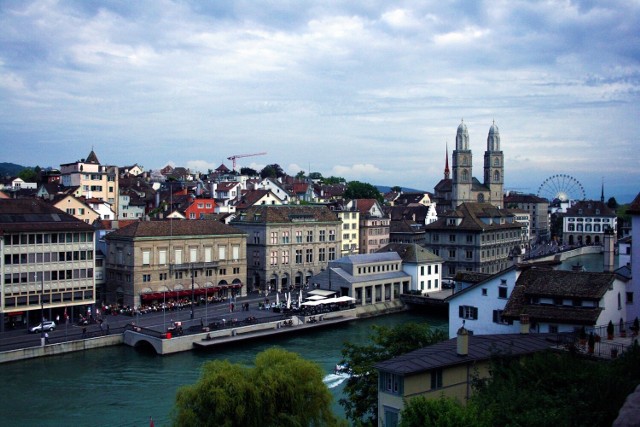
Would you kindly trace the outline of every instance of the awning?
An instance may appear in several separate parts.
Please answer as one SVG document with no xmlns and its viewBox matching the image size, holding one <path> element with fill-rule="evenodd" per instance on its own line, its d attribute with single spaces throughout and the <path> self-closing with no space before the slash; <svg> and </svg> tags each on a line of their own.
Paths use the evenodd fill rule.
<svg viewBox="0 0 640 427">
<path fill-rule="evenodd" d="M 316 289 L 309 292 L 307 293 L 310 295 L 317 295 L 327 297 L 334 296 L 332 295 L 336 294 L 336 291 L 332 291 L 320 289 Z"/>
<path fill-rule="evenodd" d="M 316 301 L 326 299 L 326 297 L 318 295 L 313 295 L 309 297 L 304 298 L 307 300 L 312 301 Z"/>
</svg>

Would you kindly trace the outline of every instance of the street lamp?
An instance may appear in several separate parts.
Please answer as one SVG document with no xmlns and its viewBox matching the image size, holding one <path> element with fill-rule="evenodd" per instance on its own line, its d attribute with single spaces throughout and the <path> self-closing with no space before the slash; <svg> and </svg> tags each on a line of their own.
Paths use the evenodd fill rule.
<svg viewBox="0 0 640 427">
<path fill-rule="evenodd" d="M 190 265 L 191 269 L 191 288 L 192 292 L 191 305 L 191 314 L 190 316 L 193 321 L 194 317 L 194 300 L 195 296 L 194 289 L 194 269 L 193 264 Z"/>
<path fill-rule="evenodd" d="M 44 320 L 44 303 L 43 299 L 44 295 L 44 272 L 42 272 L 41 283 L 41 291 L 40 295 L 41 309 L 41 346 L 44 346 L 46 341 L 45 339 Z"/>
</svg>

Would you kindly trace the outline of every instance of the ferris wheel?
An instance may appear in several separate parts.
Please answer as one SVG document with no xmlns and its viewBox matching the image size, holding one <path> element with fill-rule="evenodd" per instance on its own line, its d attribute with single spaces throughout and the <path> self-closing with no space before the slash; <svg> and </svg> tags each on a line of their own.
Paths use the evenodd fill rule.
<svg viewBox="0 0 640 427">
<path fill-rule="evenodd" d="M 558 200 L 562 201 L 577 200 L 584 200 L 586 196 L 583 186 L 578 180 L 571 176 L 566 174 L 557 174 L 549 177 L 543 181 L 538 190 L 538 196 L 548 199 L 550 201 Z"/>
</svg>

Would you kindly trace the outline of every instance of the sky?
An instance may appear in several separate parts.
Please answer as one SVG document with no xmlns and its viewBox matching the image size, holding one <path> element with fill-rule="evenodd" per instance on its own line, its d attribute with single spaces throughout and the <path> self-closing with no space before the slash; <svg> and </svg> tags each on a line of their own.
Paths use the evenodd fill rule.
<svg viewBox="0 0 640 427">
<path fill-rule="evenodd" d="M 531 1 L 509 0 L 477 1 L 364 1 L 171 1 L 167 0 L 111 1 L 0 0 L 0 162 L 56 167 L 85 158 L 93 148 L 102 164 L 125 166 L 136 163 L 152 170 L 170 164 L 204 172 L 225 163 L 230 168 L 229 155 L 267 153 L 238 159 L 238 166 L 259 169 L 275 162 L 292 175 L 304 170 L 368 183 L 432 191 L 443 175 L 447 144 L 451 155 L 459 122 L 467 124 L 474 157 L 474 175 L 481 180 L 488 131 L 494 121 L 499 128 L 505 160 L 505 189 L 536 194 L 559 181 L 582 184 L 587 198 L 599 199 L 604 182 L 605 196 L 629 203 L 640 191 L 640 155 L 636 144 L 640 135 L 640 1 Z"/>
</svg>

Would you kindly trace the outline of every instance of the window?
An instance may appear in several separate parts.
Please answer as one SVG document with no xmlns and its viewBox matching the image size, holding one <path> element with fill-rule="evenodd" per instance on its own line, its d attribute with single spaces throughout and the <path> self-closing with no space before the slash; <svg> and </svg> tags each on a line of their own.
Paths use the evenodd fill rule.
<svg viewBox="0 0 640 427">
<path fill-rule="evenodd" d="M 334 247 L 330 247 L 332 248 L 329 248 L 329 261 L 332 261 L 336 259 L 336 249 Z"/>
<path fill-rule="evenodd" d="M 468 319 L 477 320 L 478 318 L 478 311 L 477 307 L 469 306 L 459 306 L 459 317 L 464 319 Z"/>
<path fill-rule="evenodd" d="M 218 259 L 221 260 L 225 260 L 226 258 L 226 247 L 224 246 L 219 246 L 218 249 Z"/>
<path fill-rule="evenodd" d="M 471 250 L 466 250 L 466 258 L 468 259 L 472 259 L 473 257 L 473 251 Z"/>
<path fill-rule="evenodd" d="M 150 251 L 148 250 L 144 250 L 142 253 L 142 264 L 145 265 L 149 265 L 150 263 Z"/>
<path fill-rule="evenodd" d="M 456 242 L 456 235 L 452 234 L 453 235 L 449 235 L 449 242 L 454 243 Z"/>
<path fill-rule="evenodd" d="M 501 298 L 506 299 L 507 297 L 507 287 L 503 286 L 499 286 L 498 289 L 498 297 Z"/>
<path fill-rule="evenodd" d="M 290 240 L 289 231 L 283 231 L 282 234 L 282 243 L 285 244 L 286 244 L 290 243 Z"/>
<path fill-rule="evenodd" d="M 633 292 L 626 292 L 626 303 L 629 304 L 633 304 Z"/>
<path fill-rule="evenodd" d="M 190 262 L 197 262 L 197 248 L 190 248 Z"/>
<path fill-rule="evenodd" d="M 275 266 L 273 265 L 277 265 L 277 255 L 278 255 L 277 251 L 272 251 L 270 257 L 270 265 Z"/>
<path fill-rule="evenodd" d="M 469 243 L 473 243 L 473 235 L 467 235 L 466 238 L 466 242 Z"/>
<path fill-rule="evenodd" d="M 270 243 L 273 244 L 277 244 L 277 232 L 271 232 L 270 235 Z"/>
<path fill-rule="evenodd" d="M 326 249 L 324 248 L 319 248 L 319 259 L 317 259 L 321 262 L 324 262 L 326 259 Z"/>
<path fill-rule="evenodd" d="M 431 382 L 431 388 L 432 390 L 442 388 L 442 381 L 443 373 L 442 369 L 435 369 L 430 372 Z"/>
<path fill-rule="evenodd" d="M 313 262 L 313 249 L 306 249 L 306 257 L 305 259 L 307 263 L 309 263 Z"/>
<path fill-rule="evenodd" d="M 143 282 L 150 282 L 151 280 L 151 275 L 149 274 L 143 274 Z"/>
<path fill-rule="evenodd" d="M 182 256 L 182 249 L 176 249 L 175 252 L 175 264 L 181 264 L 183 263 Z"/>
<path fill-rule="evenodd" d="M 162 249 L 158 251 L 158 263 L 161 265 L 165 265 L 167 264 L 166 249 Z"/>
<path fill-rule="evenodd" d="M 449 258 L 455 258 L 456 256 L 456 250 L 454 249 L 450 249 L 449 252 Z"/>
<path fill-rule="evenodd" d="M 487 288 L 482 288 L 482 296 L 487 296 L 488 294 Z"/>
<path fill-rule="evenodd" d="M 380 372 L 380 388 L 385 392 L 393 394 L 400 395 L 402 391 L 402 376 L 385 372 Z"/>
<path fill-rule="evenodd" d="M 336 233 L 335 230 L 329 230 L 329 241 L 335 241 L 336 237 Z"/>
<path fill-rule="evenodd" d="M 285 251 L 282 251 L 282 264 L 287 265 L 289 264 L 289 253 L 287 250 L 283 250 Z"/>
<path fill-rule="evenodd" d="M 326 239 L 326 230 L 320 230 L 319 233 L 319 240 L 320 242 L 324 242 Z"/>
<path fill-rule="evenodd" d="M 309 230 L 307 231 L 306 242 L 309 243 L 313 242 L 313 231 L 311 230 Z"/>
<path fill-rule="evenodd" d="M 302 243 L 302 231 L 296 231 L 296 243 Z"/>
<path fill-rule="evenodd" d="M 302 250 L 297 248 L 295 258 L 295 263 L 297 264 L 301 264 L 302 262 Z"/>
<path fill-rule="evenodd" d="M 493 310 L 493 321 L 494 323 L 503 324 L 508 324 L 510 325 L 514 322 L 504 319 L 502 316 L 503 310 Z"/>
<path fill-rule="evenodd" d="M 212 248 L 210 247 L 205 247 L 204 250 L 204 261 L 207 262 L 211 262 L 213 261 L 212 252 Z"/>
</svg>

